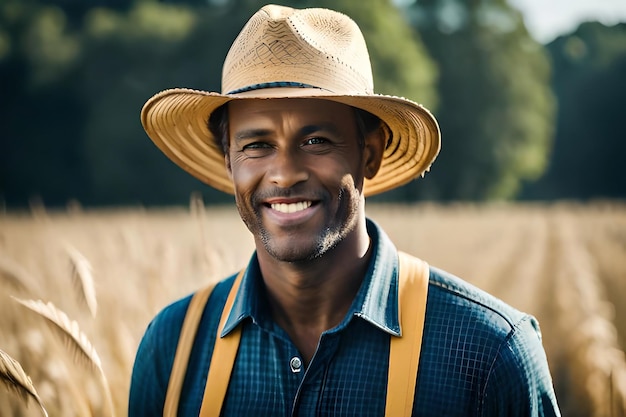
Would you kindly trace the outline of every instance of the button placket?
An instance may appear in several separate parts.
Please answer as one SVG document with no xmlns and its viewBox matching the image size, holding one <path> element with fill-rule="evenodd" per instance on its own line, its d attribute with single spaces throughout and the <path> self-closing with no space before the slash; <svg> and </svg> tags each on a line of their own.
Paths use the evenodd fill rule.
<svg viewBox="0 0 626 417">
<path fill-rule="evenodd" d="M 292 416 L 301 415 L 300 411 L 302 407 L 310 412 L 318 409 L 326 394 L 326 380 L 328 373 L 328 366 L 335 354 L 339 344 L 339 339 L 337 334 L 328 334 L 324 332 L 321 337 L 318 348 L 310 362 L 306 368 L 299 357 L 301 362 L 301 366 L 305 371 L 302 376 L 302 381 L 294 398 Z"/>
</svg>

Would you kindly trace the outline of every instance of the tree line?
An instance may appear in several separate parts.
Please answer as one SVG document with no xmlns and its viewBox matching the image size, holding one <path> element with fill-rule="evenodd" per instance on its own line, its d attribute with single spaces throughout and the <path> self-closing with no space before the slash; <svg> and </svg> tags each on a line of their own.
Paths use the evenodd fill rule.
<svg viewBox="0 0 626 417">
<path fill-rule="evenodd" d="M 349 14 L 361 26 L 369 46 L 377 92 L 410 98 L 431 109 L 440 122 L 443 136 L 441 154 L 426 177 L 372 199 L 380 201 L 484 201 L 488 200 L 621 198 L 626 195 L 626 176 L 620 165 L 626 145 L 623 139 L 626 91 L 626 23 L 610 27 L 594 22 L 581 25 L 576 32 L 541 46 L 526 30 L 521 14 L 504 0 L 474 1 L 423 0 L 398 4 L 388 0 L 294 0 L 281 2 L 295 7 L 329 7 Z M 0 203 L 10 207 L 23 207 L 36 198 L 51 206 L 62 206 L 73 200 L 85 205 L 165 205 L 185 203 L 192 192 L 200 191 L 210 203 L 231 202 L 231 197 L 211 189 L 184 173 L 159 152 L 143 132 L 139 120 L 140 107 L 151 95 L 166 88 L 181 87 L 220 91 L 221 65 L 231 42 L 260 3 L 250 0 L 133 0 L 6 0 L 0 4 Z"/>
</svg>

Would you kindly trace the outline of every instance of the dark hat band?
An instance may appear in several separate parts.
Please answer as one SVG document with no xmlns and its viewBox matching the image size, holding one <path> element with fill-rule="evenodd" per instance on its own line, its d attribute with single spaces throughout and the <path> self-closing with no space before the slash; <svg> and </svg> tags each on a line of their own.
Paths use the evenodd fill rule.
<svg viewBox="0 0 626 417">
<path fill-rule="evenodd" d="M 228 92 L 227 95 L 242 93 L 261 89 L 274 88 L 288 87 L 303 88 L 311 88 L 322 89 L 319 87 L 307 84 L 297 82 L 281 81 L 277 81 L 275 82 L 271 82 L 261 83 L 250 85 Z"/>
</svg>

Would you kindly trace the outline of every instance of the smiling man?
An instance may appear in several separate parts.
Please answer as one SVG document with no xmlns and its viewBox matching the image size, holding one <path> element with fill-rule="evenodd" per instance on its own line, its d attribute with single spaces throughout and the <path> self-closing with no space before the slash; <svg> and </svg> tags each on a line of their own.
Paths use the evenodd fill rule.
<svg viewBox="0 0 626 417">
<path fill-rule="evenodd" d="M 149 136 L 166 155 L 192 175 L 218 189 L 234 195 L 238 212 L 254 238 L 256 249 L 244 270 L 167 306 L 151 322 L 139 346 L 132 377 L 129 416 L 448 416 L 559 416 L 546 358 L 535 319 L 449 274 L 397 250 L 381 228 L 365 216 L 365 197 L 401 186 L 427 172 L 440 149 L 440 132 L 435 118 L 423 107 L 407 99 L 375 94 L 367 49 L 358 26 L 344 14 L 324 9 L 293 9 L 269 4 L 254 15 L 236 39 L 224 63 L 221 93 L 182 89 L 170 89 L 153 96 L 142 109 L 142 123 Z"/>
</svg>

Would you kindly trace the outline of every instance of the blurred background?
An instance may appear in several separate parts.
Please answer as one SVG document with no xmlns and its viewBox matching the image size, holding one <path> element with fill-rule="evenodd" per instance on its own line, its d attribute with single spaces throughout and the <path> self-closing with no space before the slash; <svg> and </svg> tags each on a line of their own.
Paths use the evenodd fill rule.
<svg viewBox="0 0 626 417">
<path fill-rule="evenodd" d="M 281 2 L 296 7 L 330 7 L 347 13 L 359 23 L 367 40 L 374 69 L 376 92 L 408 97 L 432 109 L 440 122 L 443 135 L 442 152 L 425 179 L 372 199 L 380 201 L 455 201 L 589 199 L 623 198 L 626 194 L 626 174 L 622 163 L 626 149 L 626 0 L 323 0 L 313 1 L 297 0 Z M 234 37 L 261 2 L 246 0 L 1 0 L 0 13 L 0 208 L 25 208 L 35 203 L 51 207 L 79 204 L 89 206 L 187 204 L 191 192 L 201 192 L 209 204 L 232 201 L 230 197 L 201 184 L 171 163 L 149 140 L 138 121 L 141 107 L 151 95 L 166 88 L 183 87 L 220 91 L 221 64 Z"/>
<path fill-rule="evenodd" d="M 163 306 L 212 280 L 221 279 L 246 264 L 255 246 L 228 196 L 200 183 L 168 160 L 147 137 L 140 124 L 140 108 L 153 94 L 173 86 L 220 91 L 221 66 L 230 44 L 261 2 L 245 0 L 0 0 L 0 348 L 23 364 L 51 415 L 77 416 L 125 414 L 133 355 L 147 324 Z M 538 318 L 562 414 L 571 417 L 626 417 L 626 173 L 623 161 L 626 154 L 626 0 L 295 0 L 279 2 L 296 7 L 329 7 L 347 13 L 358 22 L 368 42 L 377 92 L 411 98 L 431 109 L 440 122 L 443 136 L 442 152 L 425 178 L 368 200 L 368 215 L 380 223 L 398 247 L 461 277 Z M 78 322 L 101 354 L 103 370 L 111 382 L 100 387 L 90 368 L 81 373 L 74 352 L 45 330 L 37 316 L 28 316 L 10 295 L 51 301 Z M 37 407 L 27 408 L 14 393 L 0 388 L 0 416 L 41 416 Z M 81 280 L 97 287 L 99 317 L 85 308 Z"/>
</svg>

